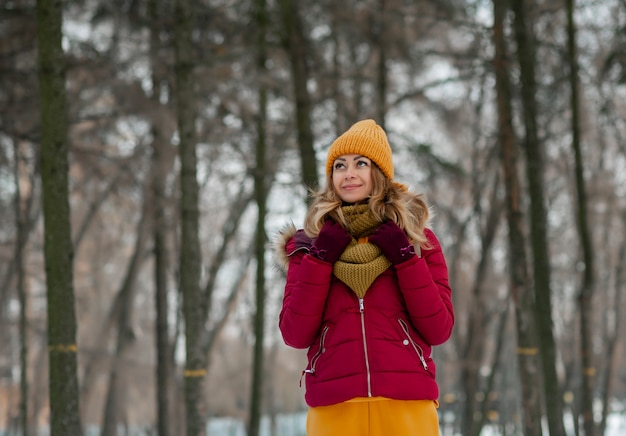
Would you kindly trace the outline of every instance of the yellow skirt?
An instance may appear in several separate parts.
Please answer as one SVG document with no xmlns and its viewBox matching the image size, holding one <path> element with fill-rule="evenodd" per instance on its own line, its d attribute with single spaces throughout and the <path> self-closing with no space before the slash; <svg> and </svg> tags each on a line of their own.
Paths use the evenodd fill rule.
<svg viewBox="0 0 626 436">
<path fill-rule="evenodd" d="M 395 400 L 379 397 L 372 398 L 359 398 L 329 406 L 313 407 L 309 408 L 306 426 L 307 436 L 440 436 L 437 409 L 438 405 L 437 401 L 429 400 Z"/>
</svg>

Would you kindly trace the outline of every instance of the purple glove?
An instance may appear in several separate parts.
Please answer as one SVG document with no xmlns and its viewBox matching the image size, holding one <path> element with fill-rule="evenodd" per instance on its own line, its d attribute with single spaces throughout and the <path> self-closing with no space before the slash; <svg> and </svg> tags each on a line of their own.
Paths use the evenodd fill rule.
<svg viewBox="0 0 626 436">
<path fill-rule="evenodd" d="M 329 219 L 324 224 L 317 237 L 314 241 L 310 251 L 310 254 L 321 260 L 332 264 L 336 262 L 352 239 L 352 236 L 338 223 L 331 219 Z"/>
<path fill-rule="evenodd" d="M 404 231 L 398 227 L 396 223 L 392 221 L 387 221 L 379 226 L 375 232 L 369 237 L 368 241 L 378 246 L 385 257 L 394 265 L 404 262 L 416 255 L 415 248 L 409 241 Z"/>
<path fill-rule="evenodd" d="M 304 231 L 305 230 L 300 229 L 295 233 L 294 237 L 294 241 L 296 245 L 296 249 L 305 248 L 309 250 L 311 249 L 312 243 L 312 239 L 307 236 Z"/>
</svg>

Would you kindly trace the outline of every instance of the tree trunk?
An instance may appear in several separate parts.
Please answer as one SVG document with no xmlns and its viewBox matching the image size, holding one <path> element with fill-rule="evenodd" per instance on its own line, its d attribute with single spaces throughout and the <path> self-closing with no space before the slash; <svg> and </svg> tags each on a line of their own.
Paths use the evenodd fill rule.
<svg viewBox="0 0 626 436">
<path fill-rule="evenodd" d="M 183 309 L 185 321 L 185 338 L 186 360 L 184 374 L 187 436 L 203 435 L 206 431 L 203 401 L 203 385 L 206 374 L 205 365 L 205 358 L 202 354 L 199 341 L 204 325 L 204 315 L 203 310 L 205 306 L 200 289 L 201 256 L 199 238 L 199 217 L 196 144 L 195 122 L 196 116 L 194 95 L 193 64 L 194 55 L 192 41 L 193 18 L 191 0 L 176 0 L 176 84 L 177 110 L 180 142 L 179 146 L 181 198 L 180 286 L 183 296 Z"/>
<path fill-rule="evenodd" d="M 73 274 L 73 250 L 71 235 L 68 174 L 69 170 L 65 81 L 65 59 L 62 47 L 62 0 L 37 1 L 39 87 L 41 111 L 41 169 L 43 196 L 44 234 L 44 251 L 47 292 L 47 316 L 49 364 L 50 435 L 79 435 L 81 431 L 77 374 L 77 354 L 76 335 L 77 327 L 74 303 Z"/>
<path fill-rule="evenodd" d="M 549 432 L 553 436 L 564 436 L 562 393 L 556 370 L 556 347 L 553 329 L 550 279 L 551 271 L 547 229 L 547 214 L 544 202 L 544 177 L 543 150 L 538 136 L 535 67 L 535 50 L 532 20 L 528 20 L 526 16 L 530 1 L 526 0 L 512 0 L 515 17 L 515 31 L 520 69 L 523 118 L 526 132 L 524 146 L 526 157 L 526 172 L 530 201 L 530 223 L 535 299 L 534 311 L 539 341 L 545 399 Z"/>
<path fill-rule="evenodd" d="M 386 0 L 380 0 L 379 5 L 380 13 L 378 17 L 378 28 L 376 34 L 379 58 L 378 60 L 376 93 L 377 95 L 377 104 L 376 111 L 377 123 L 384 129 L 386 129 L 386 112 L 387 106 L 386 102 L 387 92 L 387 73 L 386 62 L 387 58 L 386 53 L 387 49 L 386 44 L 386 23 L 387 23 L 385 6 Z"/>
<path fill-rule="evenodd" d="M 20 305 L 19 328 L 20 344 L 20 404 L 19 408 L 20 414 L 20 427 L 24 436 L 30 436 L 28 400 L 29 396 L 28 369 L 28 300 L 25 282 L 24 257 L 23 251 L 26 244 L 27 232 L 27 216 L 24 210 L 20 185 L 20 176 L 21 156 L 19 143 L 14 140 L 14 157 L 15 161 L 14 168 L 15 192 L 15 223 L 16 227 L 15 250 L 15 268 L 17 281 L 16 285 L 18 297 Z"/>
<path fill-rule="evenodd" d="M 313 135 L 311 125 L 311 98 L 307 88 L 309 77 L 309 69 L 307 65 L 307 42 L 303 29 L 303 24 L 297 6 L 297 0 L 280 0 L 280 5 L 284 26 L 283 44 L 289 55 L 295 102 L 296 122 L 298 145 L 300 153 L 302 178 L 305 188 L 318 189 L 319 185 L 317 170 L 317 164 L 313 142 Z M 312 200 L 308 196 L 306 201 Z"/>
<path fill-rule="evenodd" d="M 258 93 L 259 103 L 257 122 L 256 165 L 254 172 L 254 181 L 255 197 L 258 210 L 257 225 L 255 235 L 255 255 L 257 264 L 256 275 L 256 313 L 254 319 L 254 332 L 255 342 L 253 356 L 252 379 L 248 436 L 259 436 L 263 401 L 264 359 L 265 313 L 265 254 L 266 234 L 265 223 L 267 212 L 266 129 L 267 107 L 267 91 L 264 80 L 260 80 Z M 266 30 L 268 21 L 265 0 L 254 0 L 254 19 L 257 29 L 257 57 L 256 61 L 257 73 L 263 78 L 266 74 Z"/>
<path fill-rule="evenodd" d="M 166 229 L 164 209 L 164 186 L 160 183 L 163 179 L 155 172 L 153 183 L 155 198 L 154 221 L 153 225 L 154 251 L 155 304 L 156 320 L 156 357 L 157 422 L 158 436 L 168 436 L 170 432 L 170 418 L 169 398 L 170 384 L 172 380 L 171 373 L 168 319 L 169 306 L 168 302 L 167 281 L 168 259 L 166 241 Z M 161 158 L 157 156 L 159 145 L 155 145 L 154 165 L 158 166 L 157 161 Z"/>
<path fill-rule="evenodd" d="M 173 380 L 170 356 L 170 347 L 168 323 L 169 306 L 167 281 L 169 260 L 167 245 L 168 224 L 165 211 L 166 205 L 165 176 L 171 172 L 174 159 L 168 148 L 170 147 L 158 119 L 152 119 L 152 133 L 151 182 L 153 203 L 152 216 L 152 228 L 154 263 L 155 311 L 156 315 L 155 330 L 156 366 L 155 378 L 156 390 L 157 432 L 158 436 L 169 436 L 171 428 L 169 399 L 171 384 Z M 161 19 L 158 8 L 159 2 L 155 0 L 149 0 L 148 9 L 150 32 L 150 53 L 152 81 L 152 103 L 160 109 L 160 83 L 162 76 L 159 72 L 160 23 Z"/>
<path fill-rule="evenodd" d="M 569 78 L 571 95 L 572 125 L 572 144 L 575 160 L 575 176 L 577 197 L 574 202 L 578 207 L 576 214 L 584 267 L 578 298 L 580 316 L 581 376 L 582 383 L 581 402 L 581 412 L 583 416 L 585 435 L 592 436 L 596 435 L 593 414 L 593 394 L 596 371 L 594 366 L 591 334 L 593 305 L 594 270 L 593 261 L 593 250 L 588 220 L 586 188 L 585 187 L 583 161 L 580 140 L 578 78 L 578 66 L 576 36 L 576 28 L 574 18 L 574 0 L 566 0 L 567 17 L 568 51 L 570 71 Z"/>
<path fill-rule="evenodd" d="M 498 139 L 500 150 L 501 163 L 505 184 L 505 196 L 507 216 L 511 295 L 514 303 L 517 340 L 517 354 L 518 368 L 522 393 L 523 425 L 523 434 L 530 436 L 542 435 L 541 422 L 541 397 L 539 379 L 539 368 L 537 342 L 533 328 L 534 324 L 533 307 L 534 299 L 529 285 L 530 281 L 527 258 L 525 249 L 524 218 L 522 207 L 522 193 L 517 168 L 517 147 L 513 125 L 512 102 L 507 49 L 504 34 L 504 25 L 507 9 L 503 1 L 494 0 L 494 42 L 495 50 L 494 65 L 499 128 Z"/>
</svg>

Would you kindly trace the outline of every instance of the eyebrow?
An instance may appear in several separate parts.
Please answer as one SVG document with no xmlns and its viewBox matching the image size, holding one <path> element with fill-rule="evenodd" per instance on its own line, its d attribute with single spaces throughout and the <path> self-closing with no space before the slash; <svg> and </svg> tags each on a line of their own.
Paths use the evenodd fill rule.
<svg viewBox="0 0 626 436">
<path fill-rule="evenodd" d="M 355 161 L 362 158 L 367 158 L 367 157 L 363 155 L 359 155 L 355 157 L 354 156 L 353 161 Z M 334 160 L 336 161 L 346 161 L 346 159 L 342 157 L 339 157 Z"/>
</svg>

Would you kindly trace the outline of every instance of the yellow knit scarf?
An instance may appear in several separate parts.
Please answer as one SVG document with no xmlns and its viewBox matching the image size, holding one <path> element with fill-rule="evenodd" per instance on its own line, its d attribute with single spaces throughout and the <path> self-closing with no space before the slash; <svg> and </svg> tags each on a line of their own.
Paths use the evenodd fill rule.
<svg viewBox="0 0 626 436">
<path fill-rule="evenodd" d="M 348 231 L 354 237 L 333 267 L 333 274 L 354 291 L 358 298 L 363 298 L 374 280 L 392 264 L 382 254 L 377 246 L 367 241 L 368 237 L 373 233 L 380 223 L 372 215 L 367 204 L 347 206 L 341 208 L 348 225 Z"/>
</svg>

